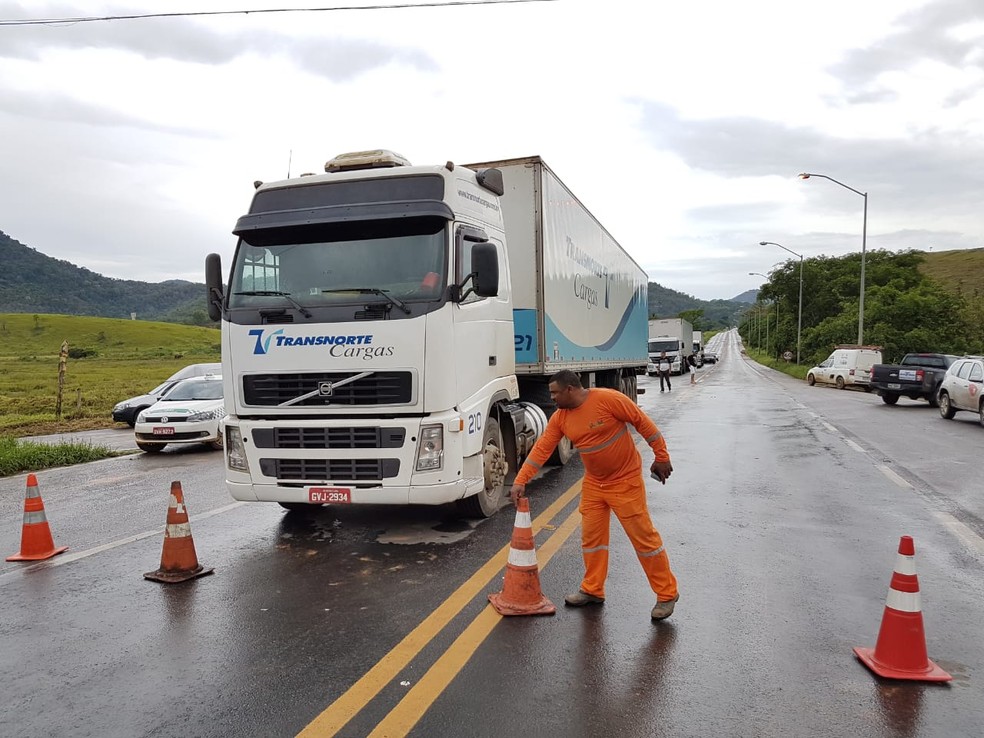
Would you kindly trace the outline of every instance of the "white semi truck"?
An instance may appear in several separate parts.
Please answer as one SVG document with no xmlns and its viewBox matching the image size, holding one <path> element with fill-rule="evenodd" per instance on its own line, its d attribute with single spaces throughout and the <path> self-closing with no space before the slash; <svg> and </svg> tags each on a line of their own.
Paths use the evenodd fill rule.
<svg viewBox="0 0 984 738">
<path fill-rule="evenodd" d="M 327 162 L 324 173 L 258 185 L 248 213 L 239 219 L 233 232 L 239 239 L 225 285 L 219 255 L 205 259 L 209 314 L 222 326 L 222 361 L 227 418 L 224 422 L 226 482 L 236 500 L 277 502 L 291 510 L 319 504 L 442 504 L 457 501 L 467 515 L 490 516 L 502 506 L 506 484 L 544 430 L 552 406 L 547 385 L 550 376 L 563 368 L 578 372 L 586 386 L 613 387 L 636 399 L 636 376 L 646 365 L 647 275 L 537 156 L 468 165 L 413 166 L 394 153 L 380 150 L 342 155 Z M 554 463 L 565 463 L 574 451 L 566 442 L 558 448 Z"/>
<path fill-rule="evenodd" d="M 687 371 L 685 360 L 690 353 L 693 341 L 693 331 L 691 323 L 681 318 L 672 319 L 656 319 L 648 321 L 648 373 L 653 376 L 656 371 L 654 367 L 658 365 L 661 354 L 664 350 L 671 363 L 671 374 L 681 374 Z"/>
</svg>

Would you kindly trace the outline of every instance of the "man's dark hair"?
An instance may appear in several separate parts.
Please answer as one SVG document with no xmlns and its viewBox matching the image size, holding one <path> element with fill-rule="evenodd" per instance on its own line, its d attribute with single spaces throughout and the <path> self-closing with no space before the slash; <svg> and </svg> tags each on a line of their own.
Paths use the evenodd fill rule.
<svg viewBox="0 0 984 738">
<path fill-rule="evenodd" d="M 571 387 L 577 389 L 582 389 L 582 385 L 578 374 L 570 370 L 563 370 L 553 375 L 550 379 L 550 383 L 555 383 L 562 387 Z"/>
</svg>

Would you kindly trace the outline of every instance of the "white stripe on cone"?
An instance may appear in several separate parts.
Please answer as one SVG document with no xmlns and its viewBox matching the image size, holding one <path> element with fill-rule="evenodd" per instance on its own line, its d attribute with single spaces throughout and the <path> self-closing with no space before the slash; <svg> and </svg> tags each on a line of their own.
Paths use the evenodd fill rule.
<svg viewBox="0 0 984 738">
<path fill-rule="evenodd" d="M 534 549 L 526 550 L 522 550 L 510 548 L 508 559 L 508 563 L 517 566 L 523 567 L 536 566 L 537 564 L 536 554 Z"/>
<path fill-rule="evenodd" d="M 890 588 L 888 594 L 886 602 L 886 607 L 902 612 L 916 613 L 921 612 L 921 604 L 919 592 L 910 593 L 906 592 L 902 592 Z"/>
<path fill-rule="evenodd" d="M 166 526 L 166 533 L 167 537 L 172 538 L 191 537 L 190 523 L 180 523 L 178 524 L 170 524 Z"/>
<path fill-rule="evenodd" d="M 517 528 L 531 528 L 532 526 L 530 512 L 517 512 L 514 527 Z"/>
<path fill-rule="evenodd" d="M 915 556 L 911 556 L 902 554 L 898 554 L 894 571 L 897 573 L 907 575 L 916 575 Z"/>
</svg>

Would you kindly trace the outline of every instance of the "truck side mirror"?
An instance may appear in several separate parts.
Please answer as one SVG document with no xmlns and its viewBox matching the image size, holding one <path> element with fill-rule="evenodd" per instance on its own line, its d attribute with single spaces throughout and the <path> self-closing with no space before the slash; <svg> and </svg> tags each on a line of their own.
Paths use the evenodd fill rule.
<svg viewBox="0 0 984 738">
<path fill-rule="evenodd" d="M 211 320 L 216 321 L 222 320 L 222 305 L 224 298 L 222 276 L 221 257 L 217 254 L 213 253 L 206 256 L 205 265 L 206 287 L 206 303 L 208 314 Z"/>
<path fill-rule="evenodd" d="M 498 295 L 499 287 L 499 269 L 496 245 L 490 242 L 475 243 L 472 248 L 472 266 L 474 277 L 474 292 L 481 297 L 494 297 Z"/>
</svg>

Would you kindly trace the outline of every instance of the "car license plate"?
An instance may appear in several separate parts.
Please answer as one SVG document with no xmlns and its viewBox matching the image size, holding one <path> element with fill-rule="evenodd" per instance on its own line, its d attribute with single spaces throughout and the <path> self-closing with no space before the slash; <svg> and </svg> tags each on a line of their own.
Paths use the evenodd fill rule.
<svg viewBox="0 0 984 738">
<path fill-rule="evenodd" d="M 152 431 L 154 435 L 174 435 L 175 431 L 174 427 L 154 427 Z"/>
<path fill-rule="evenodd" d="M 351 503 L 351 490 L 347 488 L 324 487 L 309 488 L 309 502 L 321 504 L 344 504 Z"/>
<path fill-rule="evenodd" d="M 897 383 L 890 383 L 886 386 L 890 389 L 892 389 L 896 390 L 901 389 L 901 385 Z"/>
</svg>

